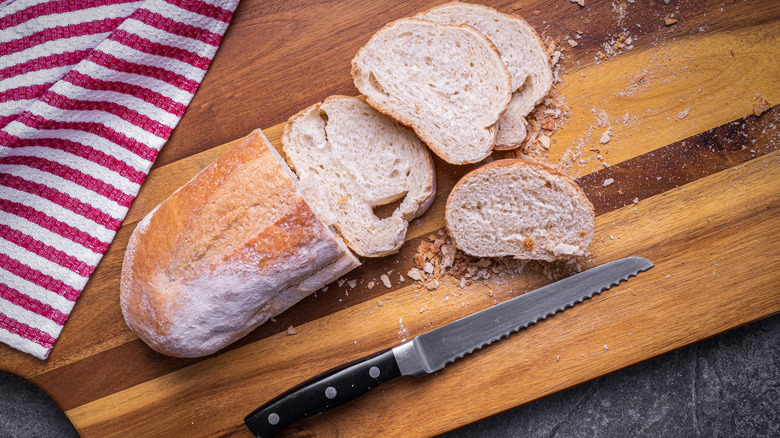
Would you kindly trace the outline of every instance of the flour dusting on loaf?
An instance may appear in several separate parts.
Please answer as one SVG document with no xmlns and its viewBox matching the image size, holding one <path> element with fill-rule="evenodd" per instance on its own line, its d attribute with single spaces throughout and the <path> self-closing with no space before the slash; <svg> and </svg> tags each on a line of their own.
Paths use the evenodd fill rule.
<svg viewBox="0 0 780 438">
<path fill-rule="evenodd" d="M 320 220 L 299 192 L 292 173 L 261 131 L 255 131 L 240 144 L 227 152 L 164 201 L 142 221 L 131 236 L 123 265 L 120 294 L 122 311 L 131 330 L 155 350 L 172 356 L 195 357 L 210 354 L 242 337 L 259 325 L 360 264 L 337 235 Z"/>
</svg>

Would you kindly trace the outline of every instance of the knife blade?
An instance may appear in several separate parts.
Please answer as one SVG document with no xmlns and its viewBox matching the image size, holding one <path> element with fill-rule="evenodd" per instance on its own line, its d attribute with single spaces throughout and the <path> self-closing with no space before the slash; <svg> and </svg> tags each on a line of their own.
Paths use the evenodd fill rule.
<svg viewBox="0 0 780 438">
<path fill-rule="evenodd" d="M 595 267 L 467 316 L 435 329 L 393 348 L 321 374 L 281 394 L 249 414 L 243 421 L 258 438 L 274 436 L 290 424 L 302 418 L 319 413 L 354 399 L 392 378 L 403 376 L 419 376 L 439 371 L 448 364 L 474 351 L 579 303 L 653 267 L 653 263 L 641 257 L 628 257 Z"/>
</svg>

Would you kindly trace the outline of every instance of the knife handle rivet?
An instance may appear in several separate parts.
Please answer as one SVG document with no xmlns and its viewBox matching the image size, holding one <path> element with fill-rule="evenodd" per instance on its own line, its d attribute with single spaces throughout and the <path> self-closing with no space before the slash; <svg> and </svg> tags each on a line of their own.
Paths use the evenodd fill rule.
<svg viewBox="0 0 780 438">
<path fill-rule="evenodd" d="M 379 377 L 380 373 L 379 367 L 373 366 L 369 369 L 369 374 L 371 378 L 375 378 Z"/>
<path fill-rule="evenodd" d="M 325 395 L 328 399 L 332 399 L 336 397 L 337 395 L 337 391 L 334 387 L 331 386 L 325 389 Z"/>
<path fill-rule="evenodd" d="M 280 419 L 279 415 L 275 413 L 271 413 L 268 417 L 268 422 L 272 425 L 277 425 Z"/>
</svg>

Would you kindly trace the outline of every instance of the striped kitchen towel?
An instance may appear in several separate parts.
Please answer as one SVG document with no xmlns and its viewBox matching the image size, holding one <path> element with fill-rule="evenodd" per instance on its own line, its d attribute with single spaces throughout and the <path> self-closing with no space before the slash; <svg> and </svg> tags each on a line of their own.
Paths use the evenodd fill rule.
<svg viewBox="0 0 780 438">
<path fill-rule="evenodd" d="M 0 341 L 42 359 L 47 358 L 86 282 L 110 244 L 161 147 L 179 121 L 202 80 L 233 15 L 239 0 L 0 0 Z"/>
</svg>

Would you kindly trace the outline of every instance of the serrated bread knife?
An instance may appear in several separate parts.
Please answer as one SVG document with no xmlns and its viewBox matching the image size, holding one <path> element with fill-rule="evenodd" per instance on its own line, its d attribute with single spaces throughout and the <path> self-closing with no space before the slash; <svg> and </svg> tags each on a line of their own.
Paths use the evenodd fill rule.
<svg viewBox="0 0 780 438">
<path fill-rule="evenodd" d="M 356 398 L 382 383 L 399 376 L 417 376 L 438 371 L 447 364 L 491 343 L 576 304 L 653 267 L 653 263 L 641 257 L 628 257 L 598 266 L 467 316 L 421 335 L 405 343 L 379 354 L 327 372 L 301 384 L 268 402 L 247 416 L 244 422 L 257 437 L 271 437 L 296 420 L 324 411 Z"/>
</svg>

